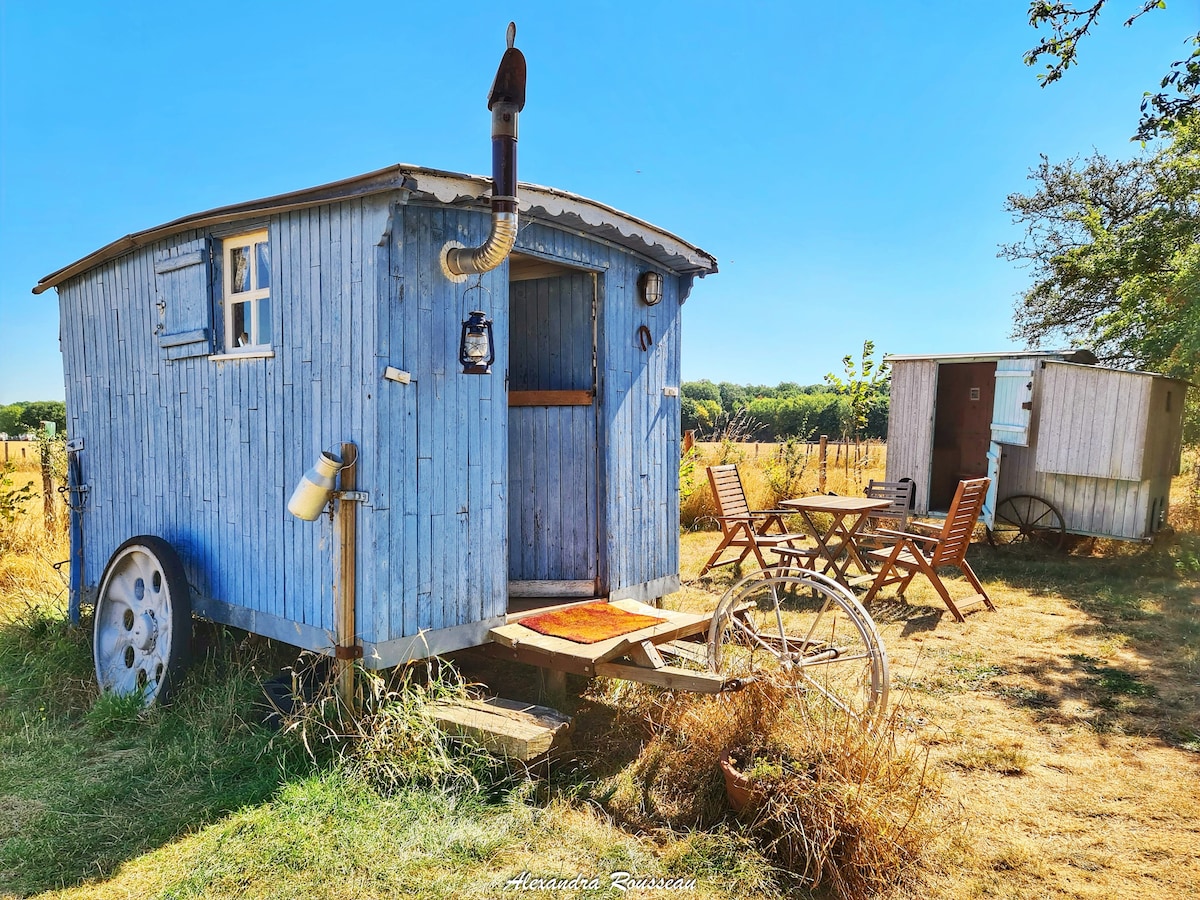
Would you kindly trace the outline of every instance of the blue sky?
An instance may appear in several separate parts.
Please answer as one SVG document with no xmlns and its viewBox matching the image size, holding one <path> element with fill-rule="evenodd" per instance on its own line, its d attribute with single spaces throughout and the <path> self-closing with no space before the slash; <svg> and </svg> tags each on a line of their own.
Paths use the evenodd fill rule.
<svg viewBox="0 0 1200 900">
<path fill-rule="evenodd" d="M 0 402 L 63 397 L 55 294 L 30 295 L 37 279 L 120 236 L 204 209 L 328 182 L 400 162 L 483 174 L 491 169 L 486 95 L 511 17 L 529 64 L 528 102 L 521 121 L 520 177 L 597 199 L 673 231 L 717 256 L 721 272 L 697 284 L 684 315 L 683 377 L 758 383 L 817 382 L 867 339 L 894 354 L 1009 349 L 1012 305 L 1029 276 L 996 256 L 997 244 L 1020 236 L 1002 206 L 1043 152 L 1056 159 L 1092 151 L 1130 156 L 1142 92 L 1153 88 L 1200 24 L 1200 2 L 1179 0 L 1123 29 L 1134 0 L 1114 0 L 1065 80 L 1043 91 L 1020 57 L 1036 40 L 1023 2 L 690 3 L 307 3 L 41 3 L 0 0 Z"/>
</svg>

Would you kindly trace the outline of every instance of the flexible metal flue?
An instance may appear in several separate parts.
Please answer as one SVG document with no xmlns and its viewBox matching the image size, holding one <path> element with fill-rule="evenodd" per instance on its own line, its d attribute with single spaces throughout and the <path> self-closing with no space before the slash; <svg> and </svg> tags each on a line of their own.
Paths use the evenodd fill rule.
<svg viewBox="0 0 1200 900">
<path fill-rule="evenodd" d="M 514 47 L 516 24 L 510 22 L 507 33 L 507 47 L 499 66 L 488 99 L 488 107 L 492 114 L 492 212 L 491 231 L 483 244 L 476 248 L 449 248 L 446 254 L 446 270 L 457 276 L 487 272 L 500 265 L 514 246 L 518 227 L 517 200 L 517 159 L 518 115 L 525 103 L 526 63 L 523 54 Z"/>
</svg>

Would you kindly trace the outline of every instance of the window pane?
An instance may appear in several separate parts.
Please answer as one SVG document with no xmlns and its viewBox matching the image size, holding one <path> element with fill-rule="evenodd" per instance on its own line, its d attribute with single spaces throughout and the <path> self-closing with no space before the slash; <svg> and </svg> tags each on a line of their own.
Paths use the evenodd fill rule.
<svg viewBox="0 0 1200 900">
<path fill-rule="evenodd" d="M 231 327 L 227 342 L 231 348 L 245 346 L 250 344 L 247 325 L 248 303 L 233 303 L 231 310 Z"/>
<path fill-rule="evenodd" d="M 271 311 L 270 298 L 266 297 L 257 301 L 258 327 L 258 332 L 256 336 L 256 343 L 264 345 L 271 343 Z"/>
<path fill-rule="evenodd" d="M 270 267 L 270 258 L 269 243 L 264 241 L 255 245 L 257 255 L 256 262 L 256 278 L 255 289 L 264 289 L 269 287 Z"/>
<path fill-rule="evenodd" d="M 231 293 L 247 292 L 250 288 L 250 247 L 234 247 L 230 253 L 230 271 Z"/>
</svg>

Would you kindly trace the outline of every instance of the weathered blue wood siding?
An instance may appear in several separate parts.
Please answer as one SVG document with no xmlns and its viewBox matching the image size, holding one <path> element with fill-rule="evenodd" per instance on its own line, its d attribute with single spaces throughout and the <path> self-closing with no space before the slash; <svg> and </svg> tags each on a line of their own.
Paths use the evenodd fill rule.
<svg viewBox="0 0 1200 900">
<path fill-rule="evenodd" d="M 376 445 L 381 467 L 371 485 L 373 512 L 372 541 L 360 594 L 372 597 L 374 634 L 366 639 L 384 642 L 449 628 L 463 628 L 460 646 L 481 642 L 487 633 L 469 628 L 506 613 L 507 414 L 503 375 L 507 365 L 507 267 L 455 284 L 441 273 L 440 250 L 448 240 L 475 247 L 485 239 L 490 225 L 487 214 L 414 204 L 396 207 L 392 222 L 386 301 L 379 304 L 376 370 L 392 366 L 411 373 L 411 384 L 380 381 Z M 458 362 L 461 323 L 472 309 L 483 309 L 493 321 L 496 356 L 492 376 L 464 375 Z M 430 647 L 442 646 L 434 636 Z"/>
<path fill-rule="evenodd" d="M 637 297 L 637 277 L 645 270 L 658 268 L 647 259 L 602 241 L 535 222 L 523 224 L 516 249 L 598 272 L 598 403 L 600 568 L 601 587 L 615 596 L 657 597 L 672 589 L 678 578 L 678 524 L 679 396 L 665 397 L 664 387 L 679 387 L 680 303 L 677 278 L 666 276 L 663 301 L 650 308 Z M 637 337 L 639 325 L 647 325 L 654 343 L 643 352 Z"/>
<path fill-rule="evenodd" d="M 86 541 L 84 584 L 94 589 L 110 554 L 124 539 L 141 534 L 161 535 L 181 553 L 200 612 L 304 645 L 322 647 L 333 624 L 331 529 L 327 518 L 304 524 L 285 513 L 290 489 L 320 450 L 350 439 L 363 443 L 364 423 L 374 423 L 375 381 L 370 348 L 375 346 L 376 245 L 386 227 L 388 208 L 383 198 L 361 198 L 231 225 L 213 234 L 219 263 L 219 238 L 266 226 L 270 235 L 273 357 L 221 360 L 208 357 L 220 334 L 220 308 L 209 301 L 207 234 L 193 231 L 129 254 L 59 286 L 70 437 L 83 439 L 84 480 L 91 488 L 84 517 Z M 375 478 L 376 458 L 364 445 L 358 480 L 367 485 Z M 207 337 L 177 345 L 162 336 L 201 328 Z M 203 261 L 176 268 L 168 260 L 203 248 Z M 368 511 L 362 529 L 372 531 Z M 181 346 L 195 355 L 177 356 Z"/>
<path fill-rule="evenodd" d="M 598 574 L 598 489 L 597 406 L 511 406 L 509 410 L 509 578 L 514 581 L 594 581 Z M 598 281 L 593 273 L 579 273 L 513 283 L 510 289 L 510 352 L 509 387 L 511 391 L 594 391 L 595 318 L 593 310 Z"/>
<path fill-rule="evenodd" d="M 484 211 L 405 202 L 400 194 L 376 194 L 185 233 L 104 264 L 59 286 L 70 437 L 84 439 L 83 476 L 91 490 L 84 515 L 86 587 L 94 589 L 114 548 L 132 535 L 158 534 L 180 551 L 201 614 L 314 649 L 330 647 L 333 624 L 333 539 L 330 521 L 300 522 L 285 513 L 289 491 L 320 451 L 350 440 L 359 445 L 358 486 L 371 497 L 359 512 L 358 630 L 383 663 L 478 642 L 507 608 L 510 523 L 530 511 L 510 499 L 510 448 L 518 460 L 521 434 L 531 434 L 559 491 L 542 494 L 533 508 L 558 535 L 557 557 L 569 568 L 553 569 L 541 538 L 527 544 L 539 578 L 592 578 L 615 596 L 659 597 L 678 581 L 679 398 L 663 391 L 679 385 L 680 305 L 677 278 L 667 277 L 663 302 L 648 308 L 637 297 L 636 278 L 654 263 L 617 246 L 540 222 L 524 221 L 516 249 L 587 271 L 517 287 L 570 303 L 556 310 L 524 304 L 520 340 L 538 340 L 539 319 L 572 331 L 591 327 L 591 297 L 596 295 L 596 401 L 593 407 L 509 411 L 507 378 L 562 389 L 587 389 L 592 381 L 591 345 L 572 341 L 563 354 L 548 353 L 546 372 L 510 371 L 508 266 L 458 284 L 443 277 L 438 256 L 446 240 L 476 247 L 486 236 L 490 219 Z M 221 238 L 266 227 L 271 243 L 271 358 L 220 359 L 221 311 L 209 297 L 220 278 Z M 471 309 L 484 309 L 493 320 L 496 356 L 491 377 L 462 375 L 457 359 L 461 322 Z M 409 385 L 382 379 L 388 365 L 411 373 Z M 643 324 L 654 342 L 643 351 L 636 336 Z"/>
</svg>

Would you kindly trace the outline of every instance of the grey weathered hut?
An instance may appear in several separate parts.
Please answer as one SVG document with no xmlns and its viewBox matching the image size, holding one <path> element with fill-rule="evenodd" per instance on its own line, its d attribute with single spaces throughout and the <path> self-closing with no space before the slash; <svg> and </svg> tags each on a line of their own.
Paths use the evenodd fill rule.
<svg viewBox="0 0 1200 900">
<path fill-rule="evenodd" d="M 989 354 L 897 355 L 888 357 L 892 370 L 887 461 L 887 480 L 912 479 L 915 483 L 914 508 L 919 513 L 946 511 L 959 479 L 989 475 L 993 485 L 982 517 L 990 529 L 997 511 L 1013 510 L 1013 497 L 1024 497 L 1016 514 L 1042 527 L 1079 534 L 1129 539 L 1147 539 L 1165 524 L 1172 476 L 1179 473 L 1185 382 L 1157 374 L 1100 367 L 1088 351 L 1021 351 Z"/>
<path fill-rule="evenodd" d="M 330 652 L 334 642 L 333 523 L 299 521 L 284 509 L 293 486 L 318 453 L 350 440 L 358 446 L 356 489 L 367 494 L 358 514 L 357 641 L 371 667 L 482 643 L 509 611 L 510 595 L 658 598 L 678 588 L 678 508 L 680 311 L 695 279 L 717 271 L 715 257 L 660 228 L 592 200 L 552 188 L 520 184 L 520 227 L 510 257 L 486 274 L 461 277 L 446 273 L 446 245 L 476 247 L 488 239 L 491 179 L 399 164 L 341 182 L 198 213 L 121 239 L 42 279 L 34 292 L 58 289 L 73 477 L 78 493 L 72 590 L 78 603 L 94 599 L 108 560 L 130 537 L 157 536 L 178 554 L 197 614 L 310 649 Z M 478 309 L 490 319 L 495 357 L 489 374 L 465 374 L 460 358 L 466 319 Z M 126 618 L 112 627 L 135 644 L 140 626 Z M 149 591 L 134 562 L 130 564 L 129 591 Z"/>
</svg>

